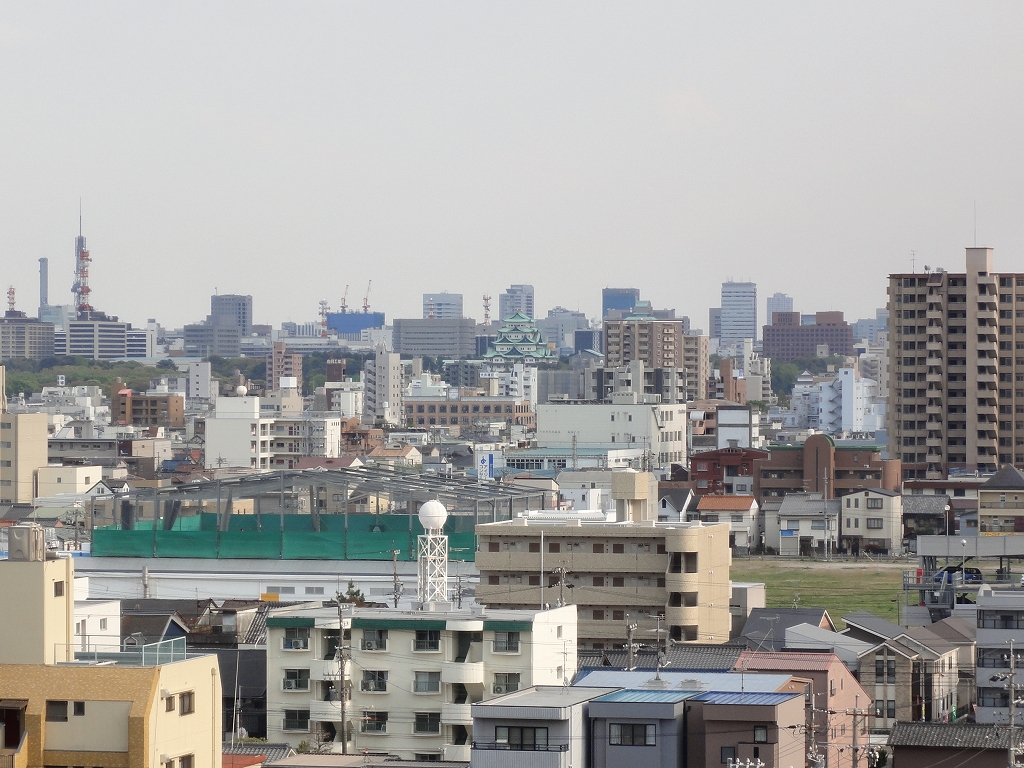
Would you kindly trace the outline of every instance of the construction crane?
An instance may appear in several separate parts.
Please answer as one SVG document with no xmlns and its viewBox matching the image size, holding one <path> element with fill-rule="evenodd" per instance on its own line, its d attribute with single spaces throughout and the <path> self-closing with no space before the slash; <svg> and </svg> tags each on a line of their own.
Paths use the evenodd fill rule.
<svg viewBox="0 0 1024 768">
<path fill-rule="evenodd" d="M 340 312 L 343 314 L 348 311 L 347 302 L 347 297 L 349 290 L 349 285 L 345 285 L 345 289 L 340 305 Z"/>
<path fill-rule="evenodd" d="M 370 308 L 369 301 L 369 296 L 372 284 L 372 279 L 368 281 L 367 290 L 363 302 L 363 313 L 368 313 Z"/>
<path fill-rule="evenodd" d="M 7 293 L 8 311 L 12 313 L 15 312 L 16 303 L 15 298 L 15 289 L 13 285 L 10 285 Z"/>
<path fill-rule="evenodd" d="M 488 326 L 490 322 L 490 308 L 491 296 L 485 294 L 482 298 L 483 298 L 483 308 L 484 312 L 483 323 Z"/>
<path fill-rule="evenodd" d="M 329 303 L 325 300 L 321 300 L 319 303 L 319 314 L 321 325 L 321 337 L 325 338 L 328 336 L 327 323 L 327 316 L 329 312 Z"/>
</svg>

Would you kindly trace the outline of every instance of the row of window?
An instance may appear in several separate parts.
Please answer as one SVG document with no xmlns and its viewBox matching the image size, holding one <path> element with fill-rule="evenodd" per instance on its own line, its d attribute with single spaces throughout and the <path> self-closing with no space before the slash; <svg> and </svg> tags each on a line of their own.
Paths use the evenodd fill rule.
<svg viewBox="0 0 1024 768">
<path fill-rule="evenodd" d="M 614 542 L 610 544 L 605 542 L 592 542 L 591 547 L 592 553 L 597 554 L 624 554 L 627 550 L 631 553 L 650 554 L 652 550 L 649 542 L 632 543 L 620 542 Z M 514 551 L 519 549 L 523 542 L 517 541 L 488 541 L 487 546 L 487 552 Z M 562 542 L 548 542 L 547 552 L 556 554 L 562 552 Z M 541 550 L 541 543 L 536 541 L 530 541 L 528 545 L 528 552 L 538 554 Z M 566 552 L 585 547 L 584 542 L 566 542 Z M 655 544 L 654 551 L 658 554 L 667 554 L 665 544 Z"/>
<path fill-rule="evenodd" d="M 449 409 L 446 405 L 434 406 L 436 405 L 418 405 L 414 407 L 416 413 L 447 413 Z M 492 405 L 474 405 L 471 407 L 467 405 L 461 405 L 461 413 L 467 414 L 471 413 L 492 413 Z M 514 412 L 513 406 L 509 405 L 504 406 L 498 405 L 493 405 L 493 413 L 501 413 L 510 414 Z M 456 414 L 460 412 L 459 406 L 454 404 L 449 407 L 452 414 Z M 410 414 L 414 413 L 414 408 L 411 404 L 406 407 L 406 412 Z"/>
</svg>

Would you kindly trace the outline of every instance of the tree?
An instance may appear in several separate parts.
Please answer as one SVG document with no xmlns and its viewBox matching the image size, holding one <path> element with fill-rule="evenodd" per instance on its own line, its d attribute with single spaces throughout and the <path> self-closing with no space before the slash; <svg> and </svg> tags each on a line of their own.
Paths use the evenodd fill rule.
<svg viewBox="0 0 1024 768">
<path fill-rule="evenodd" d="M 365 605 L 366 601 L 365 597 L 361 591 L 355 586 L 354 582 L 350 580 L 346 591 L 341 598 L 341 602 L 353 603 L 357 606 L 361 606 Z"/>
</svg>

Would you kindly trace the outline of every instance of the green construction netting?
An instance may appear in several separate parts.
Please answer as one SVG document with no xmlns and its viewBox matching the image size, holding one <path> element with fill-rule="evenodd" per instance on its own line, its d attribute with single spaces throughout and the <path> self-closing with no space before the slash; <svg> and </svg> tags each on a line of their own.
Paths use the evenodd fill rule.
<svg viewBox="0 0 1024 768">
<path fill-rule="evenodd" d="M 406 515 L 349 515 L 347 531 L 344 515 L 324 515 L 320 517 L 320 532 L 314 531 L 311 515 L 285 514 L 283 535 L 280 515 L 232 514 L 227 531 L 217 532 L 217 516 L 210 512 L 178 519 L 171 531 L 157 530 L 154 534 L 152 521 L 139 521 L 131 531 L 115 526 L 98 528 L 93 531 L 92 552 L 94 556 L 250 559 L 343 559 L 390 560 L 396 549 L 400 560 L 414 560 L 416 553 L 416 537 L 424 531 L 417 518 Z M 449 540 L 450 560 L 473 561 L 475 548 L 473 518 L 469 516 L 452 516 L 445 527 Z"/>
</svg>

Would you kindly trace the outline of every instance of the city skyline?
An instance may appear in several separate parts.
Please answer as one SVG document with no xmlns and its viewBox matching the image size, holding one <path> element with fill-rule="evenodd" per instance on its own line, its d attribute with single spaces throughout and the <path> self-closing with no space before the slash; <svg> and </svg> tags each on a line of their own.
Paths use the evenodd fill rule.
<svg viewBox="0 0 1024 768">
<path fill-rule="evenodd" d="M 35 305 L 36 259 L 51 258 L 51 303 L 60 300 L 74 278 L 68 244 L 77 232 L 80 198 L 93 261 L 90 278 L 96 305 L 137 324 L 152 316 L 175 328 L 206 315 L 207 296 L 215 291 L 253 295 L 259 322 L 314 320 L 321 298 L 336 308 L 347 284 L 360 301 L 372 278 L 371 306 L 392 317 L 413 316 L 424 289 L 463 293 L 472 317 L 481 297 L 525 281 L 536 286 L 538 310 L 558 304 L 596 316 L 602 287 L 622 284 L 621 268 L 652 303 L 700 318 L 723 279 L 752 280 L 765 295 L 785 290 L 799 307 L 865 317 L 884 303 L 885 275 L 927 265 L 952 267 L 974 239 L 1015 261 L 1024 253 L 1024 223 L 1014 214 L 1024 150 L 1015 138 L 1024 103 L 1012 80 L 1022 56 L 1013 33 L 1024 19 L 1023 8 L 899 5 L 750 7 L 740 15 L 721 7 L 612 7 L 604 14 L 579 14 L 573 7 L 353 6 L 252 7 L 243 5 L 108 8 L 83 4 L 56 7 L 25 3 L 8 6 L 0 30 L 0 96 L 3 100 L 0 252 L 23 309 Z M 451 282 L 421 285 L 404 277 L 433 262 L 444 265 Z M 148 295 L 149 284 L 160 284 L 165 306 Z"/>
</svg>

